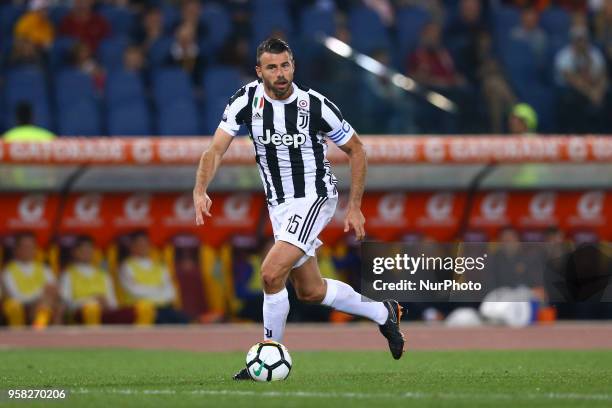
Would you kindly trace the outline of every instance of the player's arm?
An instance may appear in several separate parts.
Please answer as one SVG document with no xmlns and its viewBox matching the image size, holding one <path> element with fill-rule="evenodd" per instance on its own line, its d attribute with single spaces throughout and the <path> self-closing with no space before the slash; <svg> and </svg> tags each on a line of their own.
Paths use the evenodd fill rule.
<svg viewBox="0 0 612 408">
<path fill-rule="evenodd" d="M 338 147 L 348 155 L 351 172 L 351 183 L 348 207 L 344 223 L 344 231 L 348 232 L 351 227 L 355 230 L 356 237 L 359 241 L 365 237 L 365 219 L 361 211 L 361 205 L 364 189 L 367 170 L 367 160 L 365 151 L 361 140 L 355 131 L 347 142 Z"/>
<path fill-rule="evenodd" d="M 196 176 L 195 186 L 193 192 L 194 205 L 196 216 L 196 225 L 204 225 L 204 216 L 211 217 L 210 210 L 212 202 L 207 193 L 208 186 L 214 177 L 224 155 L 231 143 L 233 136 L 218 127 L 213 137 L 212 142 L 205 152 L 201 156 Z"/>
</svg>

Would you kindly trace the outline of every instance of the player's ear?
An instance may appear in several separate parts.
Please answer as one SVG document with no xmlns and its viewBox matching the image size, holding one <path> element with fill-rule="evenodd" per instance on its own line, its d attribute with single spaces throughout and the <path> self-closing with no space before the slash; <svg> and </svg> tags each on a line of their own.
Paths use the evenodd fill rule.
<svg viewBox="0 0 612 408">
<path fill-rule="evenodd" d="M 262 79 L 261 71 L 261 67 L 258 65 L 256 65 L 255 68 L 256 73 L 258 78 L 261 79 Z"/>
</svg>

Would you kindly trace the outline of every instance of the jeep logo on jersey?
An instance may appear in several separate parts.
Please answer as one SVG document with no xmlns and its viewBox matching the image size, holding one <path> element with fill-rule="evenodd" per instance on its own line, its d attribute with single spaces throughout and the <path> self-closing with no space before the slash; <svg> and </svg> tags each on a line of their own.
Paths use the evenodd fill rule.
<svg viewBox="0 0 612 408">
<path fill-rule="evenodd" d="M 271 143 L 277 146 L 283 145 L 288 147 L 291 146 L 297 148 L 302 145 L 306 142 L 306 136 L 300 133 L 292 134 L 284 134 L 272 133 L 269 129 L 265 129 L 265 136 L 260 136 L 259 139 L 263 144 L 269 144 Z"/>
</svg>

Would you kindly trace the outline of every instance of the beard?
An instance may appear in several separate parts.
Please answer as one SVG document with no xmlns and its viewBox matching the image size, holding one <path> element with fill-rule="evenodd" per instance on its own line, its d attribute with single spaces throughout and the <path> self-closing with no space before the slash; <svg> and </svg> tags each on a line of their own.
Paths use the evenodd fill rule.
<svg viewBox="0 0 612 408">
<path fill-rule="evenodd" d="M 292 81 L 287 79 L 282 79 L 281 81 L 277 80 L 273 82 L 272 81 L 264 80 L 266 87 L 272 91 L 276 97 L 281 98 L 286 95 L 290 93 Z M 282 81 L 284 83 L 278 83 Z"/>
</svg>

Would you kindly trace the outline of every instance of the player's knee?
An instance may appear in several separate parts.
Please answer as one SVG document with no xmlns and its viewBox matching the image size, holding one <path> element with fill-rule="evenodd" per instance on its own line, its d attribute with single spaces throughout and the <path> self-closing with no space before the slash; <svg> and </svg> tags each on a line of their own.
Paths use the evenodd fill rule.
<svg viewBox="0 0 612 408">
<path fill-rule="evenodd" d="M 308 303 L 317 303 L 317 304 L 322 302 L 325 296 L 325 289 L 324 285 L 320 285 L 315 287 L 301 288 L 296 288 L 296 293 L 298 300 Z"/>
<path fill-rule="evenodd" d="M 264 290 L 269 293 L 274 291 L 282 287 L 284 283 L 283 280 L 283 274 L 278 269 L 270 267 L 262 266 L 261 274 Z"/>
</svg>

